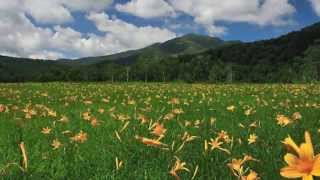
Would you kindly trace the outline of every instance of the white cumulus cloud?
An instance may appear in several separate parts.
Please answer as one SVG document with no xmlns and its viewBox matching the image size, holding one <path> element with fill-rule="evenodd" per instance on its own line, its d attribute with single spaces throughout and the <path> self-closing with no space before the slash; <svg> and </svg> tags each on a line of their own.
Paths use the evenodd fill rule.
<svg viewBox="0 0 320 180">
<path fill-rule="evenodd" d="M 26 12 L 34 18 L 37 22 L 42 23 L 46 23 L 61 24 L 72 20 L 73 19 L 70 11 L 56 0 L 49 1 L 43 0 L 25 0 L 24 3 L 25 8 Z"/>
<path fill-rule="evenodd" d="M 91 13 L 88 17 L 88 19 L 92 20 L 96 25 L 99 30 L 107 33 L 106 38 L 114 39 L 114 43 L 127 49 L 140 48 L 147 46 L 156 42 L 163 42 L 176 37 L 175 33 L 168 30 L 157 27 L 147 26 L 139 27 L 121 20 L 116 18 L 110 18 L 107 14 L 103 13 Z"/>
<path fill-rule="evenodd" d="M 289 0 L 231 0 L 187 0 L 183 1 L 179 0 L 169 0 L 170 4 L 178 11 L 180 11 L 193 17 L 195 22 L 202 25 L 207 29 L 210 34 L 217 35 L 225 33 L 227 29 L 225 27 L 217 25 L 220 22 L 243 22 L 260 25 L 260 26 L 271 25 L 285 25 L 291 21 L 287 19 L 295 12 L 294 6 L 289 3 Z"/>
<path fill-rule="evenodd" d="M 100 11 L 105 10 L 105 8 L 109 6 L 113 1 L 114 0 L 59 0 L 60 2 L 69 8 L 74 11 Z"/>
<path fill-rule="evenodd" d="M 150 18 L 163 17 L 170 16 L 174 14 L 174 10 L 166 1 L 162 0 L 132 0 L 124 4 L 117 4 L 116 7 L 117 10 L 123 12 L 131 14 L 139 17 L 146 18 Z"/>
<path fill-rule="evenodd" d="M 92 11 L 102 11 L 109 6 L 112 2 L 112 0 L 55 0 L 12 0 L 15 1 L 21 1 L 21 5 L 27 13 L 33 17 L 38 23 L 47 24 L 62 24 L 73 20 L 72 12 L 79 11 L 85 11 L 83 12 Z"/>
<path fill-rule="evenodd" d="M 311 2 L 312 7 L 317 15 L 320 16 L 320 0 L 309 0 L 310 4 Z"/>
<path fill-rule="evenodd" d="M 54 60 L 63 58 L 65 56 L 61 53 L 51 51 L 43 50 L 44 51 L 39 51 L 29 55 L 29 58 L 34 59 L 41 59 Z"/>
<path fill-rule="evenodd" d="M 161 42 L 175 37 L 175 33 L 168 30 L 150 26 L 139 27 L 119 19 L 115 18 L 110 18 L 106 13 L 98 13 L 99 6 L 95 6 L 87 4 L 79 5 L 71 8 L 80 9 L 86 8 L 91 10 L 88 14 L 88 19 L 93 22 L 102 33 L 102 35 L 98 35 L 91 33 L 86 33 L 80 32 L 70 27 L 62 25 L 46 26 L 36 26 L 30 19 L 27 14 L 31 16 L 36 20 L 47 22 L 58 22 L 61 20 L 57 17 L 46 17 L 40 12 L 36 15 L 31 14 L 21 3 L 26 2 L 21 0 L 12 0 L 7 3 L 0 2 L 0 54 L 18 57 L 23 57 L 41 59 L 49 59 L 72 58 L 91 56 L 97 56 L 111 54 L 127 50 L 137 49 L 157 42 Z M 46 2 L 42 0 L 41 4 Z M 106 1 L 98 1 L 101 3 Z"/>
</svg>

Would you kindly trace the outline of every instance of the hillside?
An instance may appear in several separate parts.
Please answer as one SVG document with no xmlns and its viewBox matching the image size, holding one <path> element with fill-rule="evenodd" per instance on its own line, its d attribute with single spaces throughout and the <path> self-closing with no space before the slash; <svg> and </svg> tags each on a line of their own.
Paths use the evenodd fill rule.
<svg viewBox="0 0 320 180">
<path fill-rule="evenodd" d="M 0 81 L 55 81 L 59 80 L 64 81 L 176 81 L 199 82 L 302 82 L 319 81 L 320 75 L 320 47 L 319 43 L 320 35 L 320 22 L 313 25 L 277 38 L 249 43 L 242 43 L 238 41 L 225 42 L 219 39 L 201 35 L 189 34 L 163 43 L 159 43 L 137 50 L 130 51 L 107 56 L 85 58 L 76 60 L 44 61 L 23 59 L 0 56 Z"/>
<path fill-rule="evenodd" d="M 227 47 L 212 49 L 196 55 L 180 57 L 180 60 L 193 64 L 193 69 L 200 60 L 202 64 L 209 64 L 210 67 L 214 66 L 218 66 L 220 70 L 224 67 L 225 71 L 230 71 L 230 68 L 233 68 L 232 75 L 224 75 L 224 80 L 233 81 L 265 82 L 266 81 L 275 82 L 279 81 L 292 82 L 301 78 L 306 79 L 312 79 L 319 80 L 320 76 L 320 58 L 319 54 L 320 48 L 319 44 L 320 36 L 320 22 L 311 26 L 304 28 L 300 31 L 292 32 L 278 38 L 250 43 L 233 44 Z M 210 71 L 214 67 L 200 73 L 205 73 L 209 78 Z M 314 69 L 310 72 L 309 64 L 312 64 Z M 315 74 L 310 78 L 304 76 L 310 76 L 310 73 Z M 198 79 L 202 79 L 200 76 Z"/>
<path fill-rule="evenodd" d="M 73 63 L 86 64 L 92 64 L 97 63 L 103 61 L 118 61 L 119 63 L 123 63 L 127 64 L 136 61 L 140 57 L 146 57 L 150 59 L 157 59 L 175 55 L 188 54 L 198 53 L 206 50 L 216 48 L 224 45 L 231 42 L 225 42 L 220 39 L 207 36 L 192 34 L 187 34 L 187 35 L 173 39 L 163 43 L 157 43 L 147 47 L 137 50 L 133 50 L 116 54 L 106 56 L 94 57 L 81 58 L 73 61 Z"/>
</svg>

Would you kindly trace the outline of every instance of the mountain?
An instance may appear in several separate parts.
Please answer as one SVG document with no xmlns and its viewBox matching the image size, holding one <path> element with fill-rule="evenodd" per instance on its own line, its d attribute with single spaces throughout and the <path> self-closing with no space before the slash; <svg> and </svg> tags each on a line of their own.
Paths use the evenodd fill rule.
<svg viewBox="0 0 320 180">
<path fill-rule="evenodd" d="M 159 43 L 152 46 L 155 50 L 164 54 L 171 55 L 187 54 L 191 54 L 203 51 L 209 49 L 213 49 L 218 47 L 224 44 L 225 42 L 219 38 L 215 38 L 201 35 L 191 34 L 187 34 L 187 35 L 174 39 L 168 41 L 164 43 Z"/>
<path fill-rule="evenodd" d="M 184 36 L 173 39 L 163 43 L 157 43 L 141 49 L 128 51 L 106 56 L 81 58 L 74 60 L 63 59 L 55 61 L 43 60 L 36 60 L 24 58 L 16 58 L 4 56 L 0 56 L 0 81 L 8 82 L 21 81 L 45 81 L 48 77 L 55 76 L 55 78 L 49 78 L 55 80 L 65 79 L 70 80 L 77 80 L 79 75 L 78 74 L 84 71 L 88 67 L 93 66 L 100 63 L 107 64 L 111 62 L 115 62 L 123 64 L 129 64 L 135 62 L 140 58 L 157 59 L 165 58 L 173 55 L 190 54 L 204 51 L 213 48 L 220 47 L 229 43 L 219 39 L 207 36 L 193 34 L 189 34 Z M 68 78 L 62 76 L 73 76 Z M 68 71 L 68 73 L 64 73 L 64 71 Z"/>
<path fill-rule="evenodd" d="M 123 63 L 130 63 L 136 61 L 140 57 L 148 58 L 153 59 L 157 59 L 175 55 L 187 54 L 191 54 L 201 52 L 206 50 L 215 48 L 220 47 L 226 44 L 233 43 L 231 42 L 226 42 L 218 38 L 208 36 L 193 34 L 189 34 L 170 40 L 163 43 L 157 43 L 147 47 L 137 50 L 133 50 L 129 51 L 106 56 L 94 57 L 81 58 L 73 61 L 73 63 L 86 64 L 92 64 L 97 63 L 103 61 L 117 61 Z"/>
<path fill-rule="evenodd" d="M 220 39 L 201 35 L 191 34 L 176 38 L 163 43 L 157 43 L 141 49 L 124 52 L 112 55 L 97 57 L 91 57 L 74 60 L 44 61 L 38 60 L 32 60 L 0 56 L 0 81 L 8 81 L 12 82 L 19 81 L 104 81 L 175 81 L 198 82 L 254 82 L 258 83 L 265 82 L 303 82 L 320 81 L 320 22 L 310 26 L 274 39 L 245 43 L 234 41 L 226 42 Z"/>
</svg>

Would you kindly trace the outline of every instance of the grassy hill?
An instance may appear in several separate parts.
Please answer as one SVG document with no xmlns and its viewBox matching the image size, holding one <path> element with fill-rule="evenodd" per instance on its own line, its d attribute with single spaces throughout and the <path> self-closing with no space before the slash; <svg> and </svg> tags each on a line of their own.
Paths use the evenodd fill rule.
<svg viewBox="0 0 320 180">
<path fill-rule="evenodd" d="M 231 42 L 225 42 L 220 39 L 207 36 L 192 34 L 187 34 L 187 35 L 173 39 L 163 43 L 157 43 L 147 47 L 141 49 L 128 51 L 111 55 L 104 56 L 94 57 L 81 58 L 73 61 L 72 63 L 77 63 L 86 65 L 87 64 L 92 64 L 97 63 L 103 61 L 117 61 L 120 63 L 131 63 L 135 61 L 140 57 L 146 57 L 150 59 L 155 59 L 162 58 L 175 55 L 189 54 L 198 53 L 209 49 L 213 49 L 224 45 Z M 69 63 L 71 62 L 66 62 Z"/>
</svg>

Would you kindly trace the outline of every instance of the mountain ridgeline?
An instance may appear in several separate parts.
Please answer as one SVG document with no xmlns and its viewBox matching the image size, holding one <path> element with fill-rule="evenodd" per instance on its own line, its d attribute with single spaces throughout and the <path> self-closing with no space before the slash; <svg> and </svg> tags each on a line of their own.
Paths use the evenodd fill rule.
<svg viewBox="0 0 320 180">
<path fill-rule="evenodd" d="M 163 43 L 157 43 L 142 49 L 130 51 L 125 52 L 107 56 L 96 57 L 92 57 L 79 59 L 74 61 L 75 62 L 83 64 L 92 64 L 103 61 L 117 61 L 117 63 L 128 64 L 132 64 L 130 63 L 137 61 L 140 57 L 144 58 L 148 57 L 149 59 L 153 59 L 166 58 L 172 56 L 176 56 L 186 54 L 192 54 L 201 52 L 209 49 L 213 49 L 232 42 L 225 42 L 220 39 L 211 37 L 193 34 L 187 34 L 187 35 L 173 39 Z"/>
<path fill-rule="evenodd" d="M 189 82 L 211 82 L 215 83 L 234 82 L 273 83 L 280 82 L 284 83 L 307 82 L 316 82 L 320 81 L 320 23 L 318 23 L 300 30 L 277 38 L 249 43 L 243 43 L 239 41 L 225 41 L 207 36 L 190 34 L 161 43 L 157 43 L 139 50 L 134 50 L 106 56 L 85 58 L 74 60 L 62 60 L 54 61 L 25 59 L 0 56 L 0 81 L 4 82 L 47 81 L 107 81 L 118 82 L 135 81 L 158 82 L 180 81 Z"/>
</svg>

